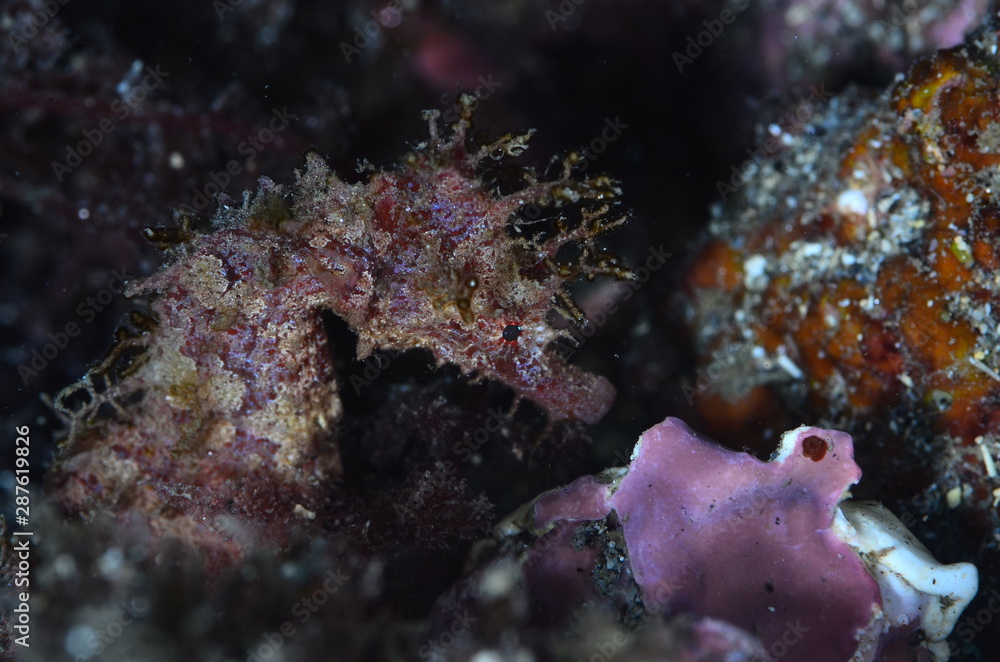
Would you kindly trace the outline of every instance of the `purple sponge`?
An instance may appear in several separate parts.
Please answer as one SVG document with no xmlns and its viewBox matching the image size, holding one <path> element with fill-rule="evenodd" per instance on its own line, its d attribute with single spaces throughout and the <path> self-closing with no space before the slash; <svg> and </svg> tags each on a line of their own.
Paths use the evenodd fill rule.
<svg viewBox="0 0 1000 662">
<path fill-rule="evenodd" d="M 803 427 L 786 436 L 773 461 L 765 463 L 745 453 L 735 453 L 693 433 L 682 421 L 670 418 L 641 435 L 628 472 L 610 501 L 622 519 L 632 567 L 648 608 L 652 600 L 675 611 L 683 609 L 731 623 L 757 634 L 776 658 L 783 649 L 795 647 L 795 658 L 823 662 L 844 662 L 859 647 L 855 635 L 872 621 L 874 605 L 880 604 L 879 586 L 857 554 L 831 531 L 837 506 L 862 473 L 853 460 L 853 443 L 846 433 Z"/>
<path fill-rule="evenodd" d="M 768 463 L 727 449 L 695 433 L 678 419 L 670 418 L 641 435 L 629 466 L 582 478 L 565 487 L 543 494 L 498 525 L 499 553 L 492 563 L 451 592 L 439 605 L 450 613 L 462 606 L 481 612 L 497 599 L 488 577 L 510 572 L 526 598 L 525 624 L 548 629 L 565 627 L 581 609 L 613 607 L 630 630 L 649 622 L 723 623 L 760 645 L 770 658 L 817 662 L 892 662 L 915 659 L 942 662 L 950 657 L 946 638 L 978 587 L 977 571 L 971 564 L 940 565 L 888 510 L 875 503 L 846 501 L 851 486 L 861 478 L 849 434 L 807 426 L 785 433 L 775 454 Z M 713 661 L 721 646 L 696 637 L 687 643 L 692 655 L 704 653 Z M 746 653 L 734 644 L 731 653 Z"/>
</svg>

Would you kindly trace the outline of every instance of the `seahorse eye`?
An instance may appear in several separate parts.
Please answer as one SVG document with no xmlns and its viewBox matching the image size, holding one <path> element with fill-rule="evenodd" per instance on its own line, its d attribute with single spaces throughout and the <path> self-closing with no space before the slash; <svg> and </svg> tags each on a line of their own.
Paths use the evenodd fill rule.
<svg viewBox="0 0 1000 662">
<path fill-rule="evenodd" d="M 521 332 L 521 328 L 517 325 L 509 324 L 503 329 L 502 336 L 503 340 L 510 342 L 516 341 L 519 337 Z"/>
</svg>

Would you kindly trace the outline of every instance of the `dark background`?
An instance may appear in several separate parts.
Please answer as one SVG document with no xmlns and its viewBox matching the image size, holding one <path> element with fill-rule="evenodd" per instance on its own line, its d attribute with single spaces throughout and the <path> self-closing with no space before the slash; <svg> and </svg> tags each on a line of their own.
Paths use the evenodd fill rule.
<svg viewBox="0 0 1000 662">
<path fill-rule="evenodd" d="M 30 425 L 36 486 L 64 426 L 45 400 L 80 377 L 110 346 L 114 328 L 131 304 L 118 295 L 88 324 L 78 308 L 108 285 L 114 269 L 136 278 L 156 270 L 160 255 L 141 236 L 142 228 L 170 224 L 172 207 L 195 204 L 196 196 L 234 158 L 242 170 L 224 188 L 236 200 L 262 175 L 289 184 L 307 149 L 315 147 L 341 176 L 354 181 L 360 160 L 387 168 L 427 133 L 421 110 L 448 108 L 457 92 L 494 80 L 500 85 L 482 101 L 475 125 L 494 134 L 528 128 L 538 129 L 525 160 L 543 169 L 550 158 L 594 141 L 610 119 L 628 126 L 589 167 L 619 179 L 633 220 L 606 241 L 634 266 L 659 245 L 674 256 L 579 351 L 573 361 L 609 378 L 620 389 L 617 403 L 605 421 L 585 433 L 594 443 L 541 463 L 515 484 L 498 485 L 482 472 L 468 475 L 502 515 L 539 490 L 621 461 L 640 432 L 668 415 L 693 417 L 681 387 L 694 381 L 693 362 L 673 295 L 717 194 L 716 185 L 755 143 L 754 128 L 808 95 L 811 84 L 835 92 L 851 85 L 884 87 L 913 57 L 940 44 L 911 36 L 931 29 L 953 3 L 922 2 L 908 37 L 888 41 L 865 27 L 904 3 L 829 3 L 797 23 L 787 18 L 808 2 L 636 2 L 506 0 L 495 2 L 407 2 L 393 27 L 378 26 L 368 44 L 354 39 L 385 5 L 373 2 L 302 3 L 289 1 L 93 3 L 71 0 L 49 16 L 41 3 L 5 2 L 0 17 L 5 43 L 0 46 L 0 347 L 0 458 L 13 458 L 14 426 Z M 370 416 L 391 401 L 391 386 L 382 384 L 356 398 L 345 388 L 345 435 L 364 436 Z M 60 182 L 51 166 L 110 116 L 114 129 Z M 113 103 L 142 77 L 146 65 L 170 74 L 122 119 L 115 118 Z M 276 107 L 296 116 L 250 163 L 240 151 L 241 142 L 267 125 Z M 673 57 L 726 8 L 735 19 L 679 72 Z M 72 321 L 82 330 L 26 383 L 18 370 Z M 435 381 L 426 356 L 406 356 L 386 373 L 384 384 Z M 338 370 L 345 376 L 359 371 L 350 330 L 333 318 L 330 327 Z M 9 31 L 24 31 L 33 16 L 47 16 L 35 36 L 14 49 Z M 360 49 L 347 62 L 341 44 Z M 973 14 L 986 3 L 966 2 Z"/>
</svg>

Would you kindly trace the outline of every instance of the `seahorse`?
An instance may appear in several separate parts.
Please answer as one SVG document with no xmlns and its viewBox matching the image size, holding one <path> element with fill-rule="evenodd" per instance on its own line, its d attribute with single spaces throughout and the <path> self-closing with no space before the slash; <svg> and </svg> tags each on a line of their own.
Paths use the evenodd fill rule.
<svg viewBox="0 0 1000 662">
<path fill-rule="evenodd" d="M 429 350 L 439 364 L 452 363 L 468 376 L 498 380 L 545 411 L 550 420 L 600 421 L 616 394 L 610 381 L 568 364 L 551 346 L 569 333 L 551 322 L 555 310 L 572 323 L 584 317 L 566 292 L 566 283 L 579 277 L 634 278 L 617 257 L 596 247 L 596 238 L 626 221 L 627 215 L 617 213 L 619 184 L 607 176 L 573 177 L 579 153 L 554 162 L 558 174 L 547 181 L 528 168 L 485 168 L 526 150 L 532 131 L 476 143 L 468 137 L 477 100 L 471 94 L 460 95 L 458 119 L 447 138 L 440 135 L 438 112 L 428 112 L 429 136 L 391 170 L 374 172 L 366 183 L 343 182 L 314 151 L 289 187 L 261 177 L 256 195 L 245 193 L 241 205 L 222 203 L 212 220 L 177 213 L 176 227 L 147 229 L 147 237 L 166 251 L 164 266 L 150 277 L 128 284 L 127 295 L 148 300 L 146 312 L 136 311 L 119 331 L 112 354 L 54 400 L 72 420 L 52 480 L 66 510 L 86 516 L 105 508 L 120 516 L 144 512 L 158 528 L 232 558 L 240 555 L 228 527 L 234 514 L 263 530 L 277 521 L 309 521 L 322 506 L 325 486 L 343 473 L 334 433 L 343 412 L 321 313 L 332 310 L 357 334 L 359 359 L 378 351 Z"/>
</svg>

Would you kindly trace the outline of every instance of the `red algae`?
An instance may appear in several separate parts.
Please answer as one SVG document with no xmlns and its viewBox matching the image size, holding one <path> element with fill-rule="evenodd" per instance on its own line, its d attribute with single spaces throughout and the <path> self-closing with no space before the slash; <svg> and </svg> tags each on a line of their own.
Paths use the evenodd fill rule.
<svg viewBox="0 0 1000 662">
<path fill-rule="evenodd" d="M 439 364 L 453 363 L 466 375 L 500 381 L 547 413 L 550 420 L 598 421 L 610 407 L 616 391 L 607 380 L 569 365 L 549 346 L 569 333 L 552 325 L 554 309 L 574 323 L 581 315 L 564 289 L 568 280 L 601 275 L 632 279 L 614 256 L 596 249 L 595 238 L 625 221 L 612 215 L 619 189 L 607 176 L 573 177 L 580 155 L 569 154 L 556 178 L 545 181 L 528 169 L 514 169 L 515 185 L 491 179 L 486 164 L 523 153 L 531 134 L 509 134 L 477 146 L 467 136 L 476 100 L 469 94 L 459 97 L 460 118 L 447 139 L 438 134 L 437 113 L 429 113 L 430 136 L 393 171 L 375 172 L 367 183 L 349 184 L 338 178 L 315 152 L 309 154 L 294 186 L 282 187 L 263 177 L 256 196 L 245 194 L 242 206 L 223 206 L 212 220 L 180 216 L 177 228 L 153 228 L 146 235 L 166 251 L 165 265 L 151 277 L 129 285 L 127 294 L 149 300 L 147 312 L 133 314 L 109 357 L 57 397 L 56 404 L 71 418 L 71 431 L 59 454 L 53 480 L 57 498 L 71 512 L 91 517 L 97 510 L 144 514 L 159 530 L 196 544 L 223 561 L 240 555 L 229 513 L 246 519 L 240 526 L 280 542 L 292 523 L 310 527 L 336 479 L 344 474 L 334 432 L 343 412 L 321 313 L 332 310 L 357 333 L 359 359 L 377 350 L 429 349 Z M 532 204 L 552 229 L 531 232 L 518 212 Z"/>
</svg>

